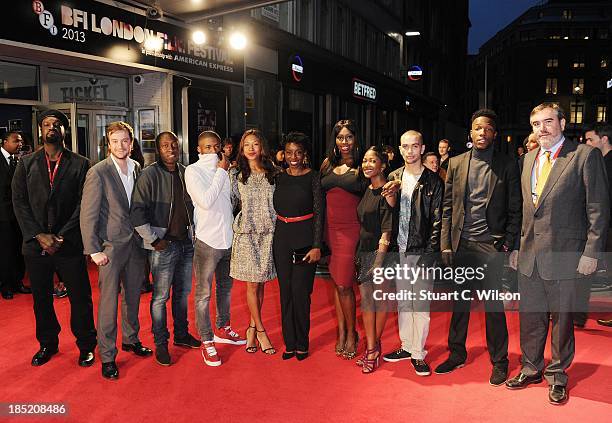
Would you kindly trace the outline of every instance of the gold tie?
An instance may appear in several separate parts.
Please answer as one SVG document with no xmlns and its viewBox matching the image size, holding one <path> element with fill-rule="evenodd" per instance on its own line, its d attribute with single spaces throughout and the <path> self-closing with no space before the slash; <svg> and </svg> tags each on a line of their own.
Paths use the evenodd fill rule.
<svg viewBox="0 0 612 423">
<path fill-rule="evenodd" d="M 536 199 L 535 204 L 537 205 L 542 194 L 545 185 L 549 175 L 552 168 L 552 163 L 550 157 L 550 151 L 545 151 L 544 154 L 546 155 L 545 160 L 539 175 L 537 179 L 536 186 Z"/>
</svg>

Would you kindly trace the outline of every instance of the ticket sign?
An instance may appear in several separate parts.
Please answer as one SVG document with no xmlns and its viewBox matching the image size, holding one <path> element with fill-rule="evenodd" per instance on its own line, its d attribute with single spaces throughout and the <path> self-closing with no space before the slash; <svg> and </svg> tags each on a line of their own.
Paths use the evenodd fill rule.
<svg viewBox="0 0 612 423">
<path fill-rule="evenodd" d="M 376 102 L 377 98 L 377 91 L 375 86 L 371 84 L 353 77 L 352 85 L 353 84 L 352 94 L 356 98 L 367 101 Z"/>
</svg>

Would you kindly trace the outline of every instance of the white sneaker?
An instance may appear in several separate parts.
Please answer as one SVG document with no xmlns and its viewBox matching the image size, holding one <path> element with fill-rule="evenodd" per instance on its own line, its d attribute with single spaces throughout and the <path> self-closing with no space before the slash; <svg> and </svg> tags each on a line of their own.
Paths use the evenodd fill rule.
<svg viewBox="0 0 612 423">
<path fill-rule="evenodd" d="M 205 363 L 209 366 L 216 367 L 221 365 L 222 363 L 220 358 L 215 347 L 214 342 L 210 341 L 208 342 L 204 342 L 201 348 L 201 353 Z"/>
<path fill-rule="evenodd" d="M 215 341 L 213 342 L 222 343 L 236 345 L 245 345 L 247 340 L 243 338 L 237 333 L 228 325 L 222 328 L 217 329 L 213 339 Z"/>
</svg>

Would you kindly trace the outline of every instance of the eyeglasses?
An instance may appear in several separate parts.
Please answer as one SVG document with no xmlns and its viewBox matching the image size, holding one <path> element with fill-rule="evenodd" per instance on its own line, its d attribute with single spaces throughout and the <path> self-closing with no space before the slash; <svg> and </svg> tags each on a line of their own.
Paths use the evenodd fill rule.
<svg viewBox="0 0 612 423">
<path fill-rule="evenodd" d="M 354 141 L 355 136 L 350 134 L 345 136 L 339 135 L 337 135 L 336 138 L 337 141 L 342 142 L 347 141 L 345 142 L 350 142 Z"/>
</svg>

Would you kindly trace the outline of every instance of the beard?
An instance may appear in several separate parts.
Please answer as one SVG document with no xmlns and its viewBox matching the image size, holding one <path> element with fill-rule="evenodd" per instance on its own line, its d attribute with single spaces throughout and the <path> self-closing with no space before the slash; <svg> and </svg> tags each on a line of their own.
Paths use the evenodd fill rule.
<svg viewBox="0 0 612 423">
<path fill-rule="evenodd" d="M 52 131 L 47 133 L 45 138 L 45 142 L 53 144 L 57 144 L 62 142 L 63 138 L 61 134 L 57 131 Z"/>
</svg>

